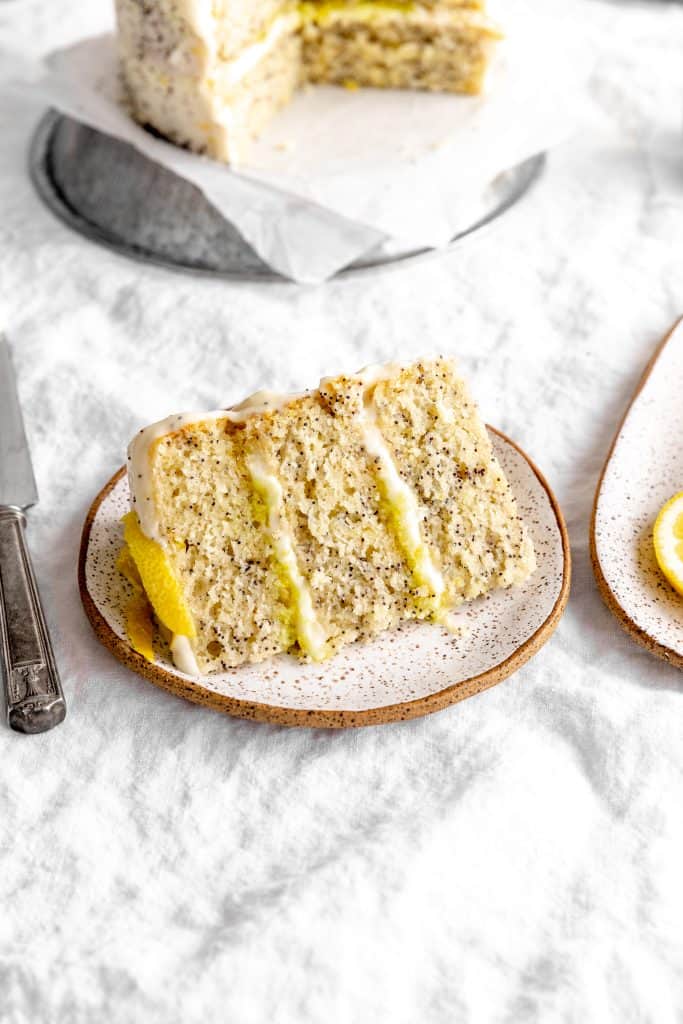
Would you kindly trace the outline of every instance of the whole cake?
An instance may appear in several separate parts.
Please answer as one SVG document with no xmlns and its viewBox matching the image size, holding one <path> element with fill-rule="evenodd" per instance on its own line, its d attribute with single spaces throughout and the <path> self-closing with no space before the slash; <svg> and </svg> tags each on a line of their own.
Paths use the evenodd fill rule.
<svg viewBox="0 0 683 1024">
<path fill-rule="evenodd" d="M 128 615 L 130 644 L 152 660 L 155 620 L 168 638 L 176 666 L 190 674 L 210 673 L 287 652 L 320 662 L 348 643 L 371 638 L 408 620 L 427 620 L 448 627 L 450 612 L 464 601 L 525 580 L 536 568 L 533 548 L 482 421 L 452 362 L 439 358 L 404 367 L 392 364 L 322 381 L 316 391 L 282 397 L 263 391 L 228 411 L 177 415 L 140 431 L 129 448 L 128 468 L 132 505 L 124 521 L 125 544 L 119 563 L 132 588 Z"/>
<path fill-rule="evenodd" d="M 480 92 L 491 51 L 499 31 L 483 10 L 484 0 L 265 0 L 116 0 L 121 68 L 134 118 L 180 145 L 230 163 L 242 158 L 251 139 L 259 134 L 275 112 L 289 102 L 296 88 L 306 82 L 474 93 Z"/>
</svg>

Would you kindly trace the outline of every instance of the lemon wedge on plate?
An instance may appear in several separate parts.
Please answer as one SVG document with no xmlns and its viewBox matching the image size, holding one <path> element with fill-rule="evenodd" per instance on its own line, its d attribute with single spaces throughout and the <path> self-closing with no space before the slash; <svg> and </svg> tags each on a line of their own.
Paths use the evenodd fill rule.
<svg viewBox="0 0 683 1024">
<path fill-rule="evenodd" d="M 683 490 L 670 499 L 662 508 L 655 523 L 653 534 L 654 545 L 657 562 L 667 579 L 678 592 L 683 595 Z"/>
</svg>

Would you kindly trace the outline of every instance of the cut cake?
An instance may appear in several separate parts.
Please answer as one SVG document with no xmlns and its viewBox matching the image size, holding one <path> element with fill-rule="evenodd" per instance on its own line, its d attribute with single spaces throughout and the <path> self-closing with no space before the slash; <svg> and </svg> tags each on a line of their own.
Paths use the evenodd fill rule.
<svg viewBox="0 0 683 1024">
<path fill-rule="evenodd" d="M 393 364 L 321 381 L 318 390 L 288 397 L 261 392 L 231 410 L 175 416 L 142 430 L 130 445 L 128 469 L 133 508 L 124 521 L 125 548 L 120 565 L 134 586 L 128 632 L 133 646 L 152 659 L 152 619 L 140 613 L 147 599 L 170 642 L 176 666 L 190 674 L 210 673 L 286 652 L 322 661 L 348 643 L 371 638 L 408 620 L 428 620 L 448 627 L 450 612 L 464 601 L 524 581 L 536 567 L 532 544 L 476 408 L 450 360 L 439 358 L 404 367 Z"/>
<path fill-rule="evenodd" d="M 483 10 L 484 0 L 305 0 L 116 0 L 120 64 L 133 117 L 176 143 L 226 162 L 238 162 L 277 110 L 288 104 L 296 88 L 308 82 L 473 93 L 480 92 L 493 45 L 501 33 Z"/>
</svg>

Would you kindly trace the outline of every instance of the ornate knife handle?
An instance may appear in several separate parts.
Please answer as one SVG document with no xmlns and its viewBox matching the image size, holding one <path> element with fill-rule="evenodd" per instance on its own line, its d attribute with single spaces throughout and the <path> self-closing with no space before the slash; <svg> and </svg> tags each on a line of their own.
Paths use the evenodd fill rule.
<svg viewBox="0 0 683 1024">
<path fill-rule="evenodd" d="M 66 707 L 25 537 L 25 517 L 21 509 L 11 506 L 0 506 L 0 664 L 5 684 L 8 721 L 11 728 L 22 733 L 42 733 L 59 724 L 65 717 Z"/>
</svg>

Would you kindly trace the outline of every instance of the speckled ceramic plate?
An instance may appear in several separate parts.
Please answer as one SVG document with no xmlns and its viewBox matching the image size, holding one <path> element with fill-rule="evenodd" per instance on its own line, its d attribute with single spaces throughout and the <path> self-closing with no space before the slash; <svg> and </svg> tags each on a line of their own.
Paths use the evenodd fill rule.
<svg viewBox="0 0 683 1024">
<path fill-rule="evenodd" d="M 119 471 L 96 498 L 88 514 L 83 533 L 79 569 L 79 582 L 85 610 L 99 638 L 121 662 L 156 684 L 180 696 L 237 716 L 289 725 L 340 727 L 375 724 L 412 718 L 439 710 L 503 680 L 533 656 L 552 634 L 566 605 L 570 578 L 570 553 L 565 525 L 559 506 L 541 473 L 515 444 L 492 430 L 494 446 L 530 530 L 536 548 L 538 568 L 527 584 L 474 601 L 461 610 L 462 632 L 457 636 L 435 625 L 410 625 L 369 643 L 352 645 L 323 665 L 309 665 L 289 656 L 200 678 L 187 677 L 172 665 L 167 650 L 157 650 L 157 664 L 151 664 L 131 649 L 125 637 L 124 610 L 129 588 L 114 566 L 122 542 L 120 519 L 129 507 L 129 490 L 124 470 Z"/>
<path fill-rule="evenodd" d="M 596 579 L 606 603 L 633 638 L 654 653 L 683 668 L 683 599 L 669 584 L 657 566 L 653 549 L 652 528 L 661 506 L 675 493 L 683 489 L 683 401 L 680 396 L 683 379 L 683 323 L 682 319 L 660 345 L 645 371 L 614 440 L 596 492 L 591 528 L 591 552 Z"/>
</svg>

